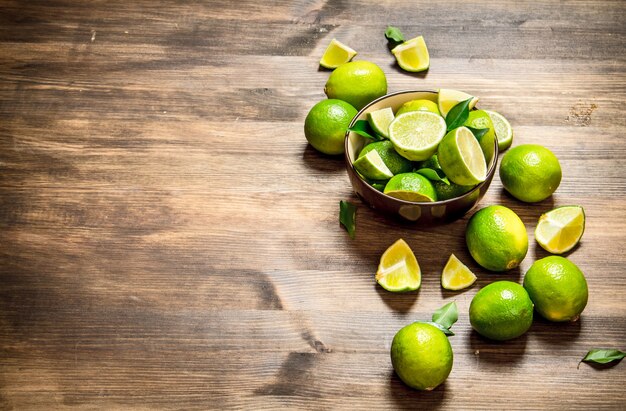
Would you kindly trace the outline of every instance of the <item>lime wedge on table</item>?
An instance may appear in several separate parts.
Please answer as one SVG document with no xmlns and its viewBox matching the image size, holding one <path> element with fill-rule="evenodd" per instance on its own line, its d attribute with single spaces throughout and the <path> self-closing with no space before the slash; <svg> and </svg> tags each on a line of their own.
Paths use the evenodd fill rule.
<svg viewBox="0 0 626 411">
<path fill-rule="evenodd" d="M 368 121 L 373 130 L 378 134 L 386 138 L 390 137 L 389 136 L 389 126 L 394 119 L 393 110 L 389 107 L 368 113 L 367 116 Z"/>
<path fill-rule="evenodd" d="M 437 196 L 432 182 L 422 175 L 414 172 L 399 174 L 390 179 L 384 189 L 384 193 L 392 197 L 407 201 L 418 202 L 432 202 L 437 201 Z"/>
<path fill-rule="evenodd" d="M 485 156 L 479 143 L 470 130 L 465 127 L 459 127 L 449 132 L 443 139 L 439 145 L 438 158 L 442 169 L 450 181 L 460 185 L 475 185 L 485 180 L 487 171 L 486 166 Z"/>
<path fill-rule="evenodd" d="M 504 151 L 511 146 L 513 137 L 513 132 L 512 128 L 510 124 L 505 117 L 498 113 L 493 111 L 485 110 L 485 112 L 489 115 L 491 119 L 495 129 L 495 133 L 498 140 L 498 146 L 500 151 Z"/>
<path fill-rule="evenodd" d="M 438 104 L 439 110 L 442 116 L 446 117 L 449 111 L 457 104 L 470 98 L 472 99 L 469 105 L 470 110 L 474 108 L 479 99 L 464 92 L 452 89 L 440 89 L 438 93 Z"/>
<path fill-rule="evenodd" d="M 426 70 L 429 68 L 429 54 L 424 40 L 422 36 L 418 36 L 399 45 L 392 49 L 392 53 L 395 57 L 400 67 L 405 70 L 411 72 L 418 72 Z"/>
<path fill-rule="evenodd" d="M 404 157 L 413 161 L 422 161 L 427 159 L 433 155 L 437 150 L 438 144 L 444 136 L 446 131 L 446 123 L 442 116 L 426 111 L 414 111 L 402 114 L 396 117 L 389 127 L 389 138 L 392 142 L 397 152 Z"/>
<path fill-rule="evenodd" d="M 585 214 L 583 208 L 579 206 L 562 206 L 547 212 L 540 217 L 535 232 L 535 238 L 542 248 L 551 253 L 556 254 L 561 254 L 570 250 L 577 245 L 583 234 L 585 226 Z"/>
<path fill-rule="evenodd" d="M 376 150 L 371 150 L 364 156 L 357 159 L 353 164 L 355 169 L 365 178 L 375 180 L 387 180 L 394 176 Z"/>
<path fill-rule="evenodd" d="M 333 38 L 331 42 L 328 46 L 323 55 L 320 61 L 321 66 L 329 69 L 333 69 L 338 67 L 342 64 L 349 62 L 355 55 L 356 57 L 357 52 L 346 45 Z"/>
<path fill-rule="evenodd" d="M 477 279 L 476 275 L 453 254 L 451 254 L 448 261 L 443 270 L 441 278 L 441 284 L 444 289 L 451 290 L 460 290 L 471 286 Z"/>
<path fill-rule="evenodd" d="M 376 281 L 386 290 L 394 292 L 400 292 L 417 290 L 421 284 L 421 271 L 417 260 L 413 252 L 407 243 L 403 239 L 399 239 L 386 250 L 381 257 L 376 277 Z"/>
</svg>

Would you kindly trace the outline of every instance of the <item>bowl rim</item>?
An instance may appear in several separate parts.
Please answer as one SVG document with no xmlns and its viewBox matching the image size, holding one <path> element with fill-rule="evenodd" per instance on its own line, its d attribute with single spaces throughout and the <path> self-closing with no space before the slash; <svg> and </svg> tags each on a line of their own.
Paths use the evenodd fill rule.
<svg viewBox="0 0 626 411">
<path fill-rule="evenodd" d="M 345 134 L 344 141 L 344 149 L 345 147 L 344 157 L 347 167 L 351 168 L 353 172 L 369 191 L 390 201 L 405 205 L 435 206 L 444 205 L 454 202 L 471 195 L 476 191 L 481 189 L 482 186 L 490 180 L 497 166 L 499 152 L 498 141 L 496 137 L 494 140 L 495 149 L 494 154 L 494 160 L 491 166 L 487 171 L 486 175 L 486 179 L 467 192 L 460 196 L 454 197 L 449 199 L 432 202 L 417 202 L 404 200 L 390 196 L 376 189 L 361 177 L 354 167 L 349 154 L 349 137 L 352 132 L 348 129 Z M 371 106 L 379 102 L 388 98 L 404 94 L 417 93 L 429 93 L 437 95 L 438 91 L 430 89 L 424 90 L 403 90 L 387 94 L 372 101 L 365 106 L 354 116 L 347 128 L 353 127 L 357 120 Z"/>
</svg>

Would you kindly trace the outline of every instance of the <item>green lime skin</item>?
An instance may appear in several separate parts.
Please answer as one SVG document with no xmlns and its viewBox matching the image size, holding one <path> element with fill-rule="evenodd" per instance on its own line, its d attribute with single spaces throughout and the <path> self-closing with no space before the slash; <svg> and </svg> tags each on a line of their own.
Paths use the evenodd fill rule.
<svg viewBox="0 0 626 411">
<path fill-rule="evenodd" d="M 558 159 L 552 152 L 543 146 L 532 144 L 525 144 L 510 149 L 502 158 L 499 170 L 500 178 L 504 187 L 511 195 L 519 200 L 530 203 L 542 201 L 552 195 L 561 182 L 562 172 Z"/>
<path fill-rule="evenodd" d="M 372 150 L 377 151 L 385 164 L 394 175 L 412 171 L 413 167 L 413 163 L 396 152 L 391 141 L 387 140 L 374 142 L 367 145 L 363 148 L 358 157 L 360 158 L 364 156 Z"/>
<path fill-rule="evenodd" d="M 396 113 L 396 116 L 407 112 L 414 111 L 429 111 L 436 114 L 441 115 L 439 111 L 437 103 L 429 100 L 421 99 L 412 100 L 405 103 L 400 107 Z"/>
<path fill-rule="evenodd" d="M 517 214 L 508 208 L 503 206 L 493 205 L 480 210 L 473 215 L 468 222 L 466 229 L 466 242 L 469 252 L 478 264 L 489 270 L 498 272 L 510 270 L 518 266 L 525 257 L 528 250 L 528 237 L 525 226 Z"/>
<path fill-rule="evenodd" d="M 468 192 L 476 186 L 463 186 L 452 183 L 448 185 L 442 182 L 438 181 L 433 181 L 433 185 L 435 189 L 437 196 L 437 200 L 440 201 L 446 200 L 458 197 Z"/>
<path fill-rule="evenodd" d="M 535 306 L 536 311 L 547 320 L 557 322 L 576 321 L 588 303 L 588 286 L 583 272 L 571 261 L 561 256 L 549 256 L 534 262 L 525 275 L 523 284 Z"/>
<path fill-rule="evenodd" d="M 469 317 L 471 325 L 479 334 L 492 340 L 501 341 L 509 340 L 520 336 L 527 332 L 533 322 L 533 304 L 526 290 L 519 284 L 508 281 L 496 281 L 482 288 L 472 299 L 469 310 Z"/>
<path fill-rule="evenodd" d="M 387 82 L 385 74 L 380 67 L 373 63 L 366 61 L 353 61 L 341 65 L 330 74 L 324 89 L 327 96 L 332 99 L 339 99 L 348 102 L 358 110 L 362 109 L 365 105 L 387 93 Z"/>
<path fill-rule="evenodd" d="M 404 383 L 417 390 L 432 390 L 446 380 L 452 370 L 453 362 L 453 351 L 446 335 L 439 329 L 429 324 L 416 322 L 404 327 L 396 333 L 392 342 L 390 355 L 394 370 Z"/>
<path fill-rule="evenodd" d="M 346 131 L 353 117 L 357 114 L 357 110 L 350 104 L 340 100 L 334 99 L 327 99 L 319 102 L 311 108 L 304 122 L 304 131 L 307 141 L 317 150 L 325 154 L 334 155 L 343 154 L 345 150 L 344 141 Z"/>
</svg>

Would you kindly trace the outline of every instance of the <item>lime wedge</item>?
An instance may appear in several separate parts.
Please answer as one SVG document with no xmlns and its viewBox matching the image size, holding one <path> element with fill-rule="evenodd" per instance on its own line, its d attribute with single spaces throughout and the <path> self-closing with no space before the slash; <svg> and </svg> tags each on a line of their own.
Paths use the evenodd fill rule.
<svg viewBox="0 0 626 411">
<path fill-rule="evenodd" d="M 392 178 L 393 174 L 385 164 L 379 153 L 375 150 L 372 150 L 362 157 L 359 157 L 353 164 L 354 168 L 364 177 L 367 179 L 376 180 L 386 180 Z"/>
<path fill-rule="evenodd" d="M 493 111 L 485 110 L 486 113 L 490 116 L 495 129 L 495 133 L 498 141 L 498 146 L 500 151 L 504 151 L 511 146 L 513 137 L 513 132 L 512 128 L 510 124 L 505 117 L 498 113 Z"/>
<path fill-rule="evenodd" d="M 367 116 L 368 121 L 373 130 L 378 134 L 386 138 L 389 138 L 389 126 L 394 119 L 394 115 L 393 110 L 389 107 L 368 113 Z"/>
<path fill-rule="evenodd" d="M 476 275 L 453 254 L 451 254 L 448 261 L 443 270 L 441 278 L 441 284 L 444 289 L 451 290 L 460 290 L 471 286 L 477 279 Z"/>
<path fill-rule="evenodd" d="M 437 201 L 437 196 L 432 182 L 422 175 L 414 172 L 399 174 L 390 179 L 384 189 L 384 193 L 392 197 L 407 201 L 418 202 L 432 202 Z"/>
<path fill-rule="evenodd" d="M 417 260 L 413 252 L 407 243 L 403 239 L 399 239 L 386 250 L 381 257 L 379 267 L 375 277 L 377 282 L 385 289 L 392 292 L 400 292 L 417 290 L 421 284 L 421 271 Z"/>
<path fill-rule="evenodd" d="M 478 97 L 474 97 L 464 92 L 456 90 L 450 89 L 440 89 L 438 93 L 438 104 L 439 110 L 442 116 L 446 117 L 449 111 L 457 104 L 470 98 L 473 98 L 469 105 L 470 110 L 474 108 L 479 99 Z"/>
<path fill-rule="evenodd" d="M 547 212 L 540 217 L 535 232 L 535 238 L 539 245 L 547 251 L 554 254 L 562 254 L 574 248 L 579 242 L 583 234 L 585 226 L 585 214 L 583 208 L 579 206 L 562 206 Z"/>
<path fill-rule="evenodd" d="M 412 161 L 422 161 L 427 159 L 433 155 L 437 150 L 439 143 L 444 136 L 446 131 L 446 124 L 444 118 L 431 112 L 423 111 L 412 111 L 397 116 L 391 123 L 389 127 L 389 138 L 393 144 L 397 152 L 404 157 Z"/>
<path fill-rule="evenodd" d="M 344 44 L 333 38 L 328 46 L 325 51 L 321 59 L 319 64 L 324 68 L 333 69 L 338 67 L 342 64 L 349 62 L 357 53 L 356 51 Z"/>
<path fill-rule="evenodd" d="M 450 181 L 456 184 L 463 185 L 475 185 L 485 180 L 487 170 L 485 156 L 479 143 L 470 130 L 465 127 L 459 127 L 449 132 L 442 140 L 439 146 L 438 155 L 438 159 L 442 169 Z"/>
<path fill-rule="evenodd" d="M 392 49 L 392 53 L 395 57 L 400 67 L 405 70 L 411 72 L 418 72 L 426 70 L 429 68 L 429 53 L 425 42 L 422 36 L 418 36 L 399 45 Z"/>
</svg>

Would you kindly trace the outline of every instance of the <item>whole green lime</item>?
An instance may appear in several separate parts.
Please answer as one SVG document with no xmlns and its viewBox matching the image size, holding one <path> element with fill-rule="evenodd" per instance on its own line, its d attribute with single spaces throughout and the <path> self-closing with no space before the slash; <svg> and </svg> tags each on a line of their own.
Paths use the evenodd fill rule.
<svg viewBox="0 0 626 411">
<path fill-rule="evenodd" d="M 363 148 L 358 157 L 363 157 L 369 152 L 373 150 L 377 151 L 385 164 L 394 175 L 412 171 L 413 167 L 413 163 L 396 152 L 391 141 L 387 140 L 381 140 L 383 141 L 374 142 L 367 145 Z"/>
<path fill-rule="evenodd" d="M 502 341 L 512 339 L 522 335 L 530 328 L 533 318 L 533 304 L 526 290 L 519 284 L 508 281 L 496 281 L 482 288 L 472 299 L 469 310 L 469 316 L 471 327 L 483 336 L 495 340 Z"/>
<path fill-rule="evenodd" d="M 416 322 L 406 326 L 399 330 L 394 337 L 391 346 L 391 359 L 394 370 L 404 383 L 417 390 L 432 390 L 446 380 L 452 370 L 453 362 L 453 352 L 447 337 L 441 330 L 430 324 Z"/>
<path fill-rule="evenodd" d="M 411 172 L 407 173 L 397 174 L 390 179 L 384 189 L 384 193 L 392 197 L 407 201 L 418 202 L 433 202 L 438 200 L 432 182 L 425 177 L 417 173 Z"/>
<path fill-rule="evenodd" d="M 528 249 L 528 238 L 525 226 L 517 214 L 505 206 L 493 205 L 480 210 L 473 215 L 468 222 L 466 229 L 466 242 L 469 252 L 479 265 L 491 271 L 505 271 L 517 267 L 525 257 Z"/>
<path fill-rule="evenodd" d="M 567 259 L 559 256 L 549 256 L 534 262 L 525 275 L 523 284 L 533 302 L 538 313 L 548 320 L 557 322 L 568 321 L 576 321 L 586 306 L 588 299 L 588 287 L 584 274 L 574 263 Z"/>
<path fill-rule="evenodd" d="M 333 155 L 342 154 L 345 150 L 344 141 L 346 131 L 353 117 L 357 114 L 357 110 L 352 106 L 344 101 L 333 99 L 327 99 L 319 102 L 311 108 L 305 120 L 304 127 L 305 136 L 308 142 L 317 150 L 323 153 Z"/>
<path fill-rule="evenodd" d="M 499 170 L 500 178 L 505 189 L 514 197 L 525 202 L 538 202 L 550 197 L 558 187 L 561 181 L 562 173 L 558 159 L 552 152 L 543 146 L 532 144 L 525 144 L 510 149 L 502 158 Z"/>
<path fill-rule="evenodd" d="M 397 116 L 406 112 L 413 111 L 429 111 L 436 114 L 441 115 L 439 111 L 437 103 L 429 100 L 423 99 L 417 99 L 406 102 L 400 107 L 396 113 L 396 117 Z"/>
<path fill-rule="evenodd" d="M 327 96 L 332 99 L 339 99 L 349 103 L 359 110 L 373 100 L 386 94 L 387 92 L 387 82 L 385 74 L 380 67 L 373 63 L 366 61 L 355 61 L 340 65 L 339 67 L 332 72 L 327 81 L 324 90 Z"/>
</svg>

